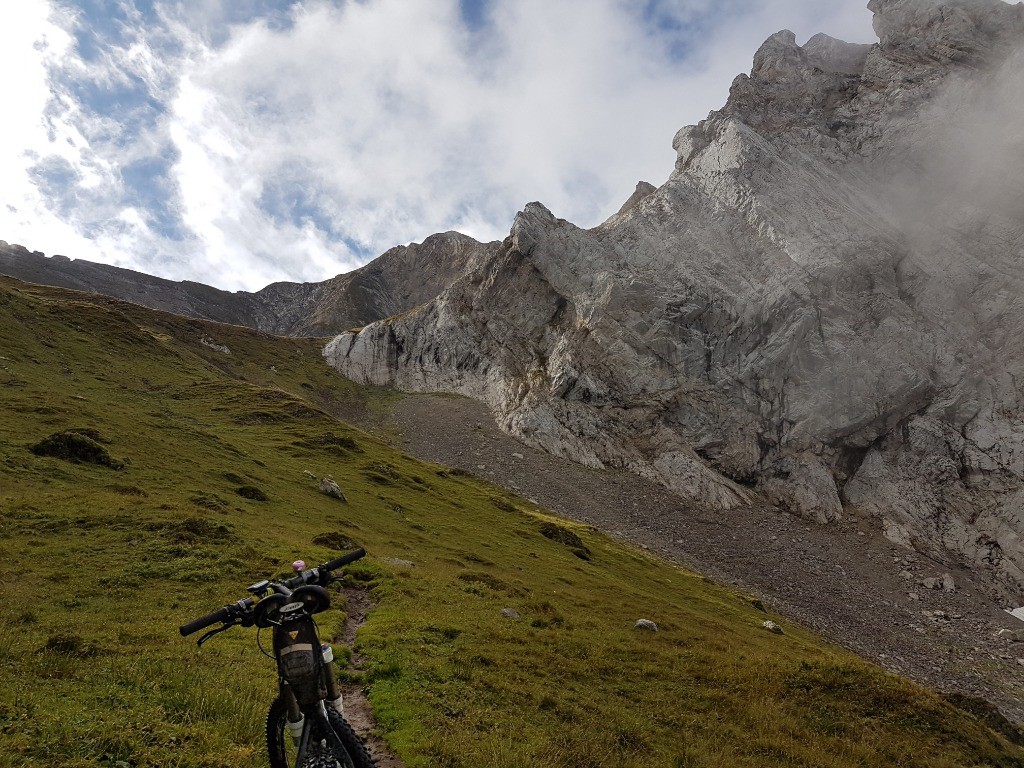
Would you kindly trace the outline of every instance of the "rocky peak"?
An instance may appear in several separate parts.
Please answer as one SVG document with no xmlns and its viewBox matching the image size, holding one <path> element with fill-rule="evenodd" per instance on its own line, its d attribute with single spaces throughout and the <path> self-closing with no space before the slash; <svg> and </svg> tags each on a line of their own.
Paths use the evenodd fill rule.
<svg viewBox="0 0 1024 768">
<path fill-rule="evenodd" d="M 591 466 L 622 466 L 665 484 L 692 503 L 724 511 L 764 500 L 822 523 L 850 514 L 874 516 L 890 539 L 933 556 L 986 569 L 1005 594 L 1024 595 L 1024 405 L 1017 383 L 1024 380 L 1024 220 L 1018 108 L 993 110 L 1002 94 L 1019 104 L 1020 68 L 1005 56 L 1024 42 L 1023 8 L 992 0 L 880 0 L 872 4 L 882 41 L 874 46 L 853 45 L 819 34 L 800 47 L 790 31 L 776 33 L 757 51 L 750 74 L 736 77 L 725 107 L 676 135 L 677 169 L 660 189 L 639 187 L 623 209 L 595 230 L 581 230 L 533 202 L 516 217 L 510 238 L 422 309 L 334 339 L 324 353 L 342 372 L 364 381 L 422 390 L 459 392 L 488 402 L 502 427 L 531 444 Z"/>
<path fill-rule="evenodd" d="M 848 43 L 823 33 L 819 33 L 810 38 L 801 49 L 810 63 L 827 72 L 850 75 L 858 75 L 862 73 L 869 53 L 872 47 L 868 44 L 860 44 Z"/>
<path fill-rule="evenodd" d="M 967 57 L 981 55 L 1020 29 L 1024 16 L 1024 4 L 1011 5 L 1001 0 L 870 0 L 868 7 L 873 13 L 873 27 L 883 51 L 898 49 L 922 55 L 931 55 L 939 59 L 962 60 Z"/>
<path fill-rule="evenodd" d="M 796 77 L 806 77 L 814 67 L 832 74 L 859 75 L 863 70 L 871 45 L 848 43 L 823 33 L 816 34 L 803 46 L 798 45 L 794 33 L 789 30 L 782 30 L 769 37 L 755 54 L 749 78 L 762 82 L 773 82 L 786 81 Z"/>
<path fill-rule="evenodd" d="M 645 181 L 639 181 L 636 186 L 635 190 L 615 214 L 602 224 L 602 226 L 609 226 L 631 211 L 645 199 L 658 189 L 653 185 Z"/>
</svg>

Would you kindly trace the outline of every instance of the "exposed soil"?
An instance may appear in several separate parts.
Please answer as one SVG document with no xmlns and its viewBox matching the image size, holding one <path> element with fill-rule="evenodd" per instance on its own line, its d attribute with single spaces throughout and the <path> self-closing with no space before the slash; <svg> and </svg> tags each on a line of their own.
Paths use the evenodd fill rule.
<svg viewBox="0 0 1024 768">
<path fill-rule="evenodd" d="M 404 763 L 388 749 L 387 745 L 377 736 L 375 723 L 370 706 L 362 686 L 356 683 L 342 685 L 345 719 L 363 740 L 377 768 L 404 768 Z M 343 631 L 331 641 L 353 648 L 357 629 L 365 623 L 367 615 L 372 606 L 372 602 L 366 590 L 352 587 L 345 589 L 347 619 Z M 364 659 L 358 654 L 353 653 L 348 672 L 361 672 Z"/>
<path fill-rule="evenodd" d="M 804 521 L 769 506 L 755 506 L 726 512 L 689 506 L 668 490 L 624 471 L 588 469 L 527 447 L 499 430 L 484 404 L 446 395 L 410 395 L 389 403 L 387 413 L 344 415 L 416 457 L 464 469 L 515 492 L 567 518 L 580 521 L 757 596 L 773 611 L 811 627 L 831 640 L 879 664 L 946 693 L 984 697 L 1015 722 L 1024 722 L 1024 644 L 995 637 L 998 629 L 1024 630 L 1024 624 L 997 607 L 987 594 L 984 582 L 964 568 L 952 567 L 893 544 L 882 536 L 878 520 L 853 517 L 825 526 Z M 923 588 L 921 580 L 952 575 L 956 591 Z"/>
</svg>

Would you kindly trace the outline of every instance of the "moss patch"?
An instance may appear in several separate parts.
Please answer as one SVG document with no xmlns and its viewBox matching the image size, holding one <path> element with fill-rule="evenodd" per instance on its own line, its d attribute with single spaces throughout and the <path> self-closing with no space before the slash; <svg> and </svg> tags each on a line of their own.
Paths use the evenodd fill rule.
<svg viewBox="0 0 1024 768">
<path fill-rule="evenodd" d="M 125 463 L 113 458 L 105 447 L 99 443 L 100 435 L 96 430 L 68 431 L 55 432 L 29 448 L 35 456 L 56 458 L 71 462 L 96 464 L 118 470 L 123 469 Z"/>
</svg>

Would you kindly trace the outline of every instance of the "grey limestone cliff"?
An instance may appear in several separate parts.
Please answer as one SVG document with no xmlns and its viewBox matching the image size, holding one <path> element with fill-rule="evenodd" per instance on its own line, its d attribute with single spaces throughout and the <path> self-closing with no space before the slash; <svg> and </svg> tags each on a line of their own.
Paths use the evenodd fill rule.
<svg viewBox="0 0 1024 768">
<path fill-rule="evenodd" d="M 676 135 L 677 167 L 663 186 L 641 185 L 620 211 L 595 229 L 582 230 L 533 202 L 518 215 L 506 241 L 466 263 L 467 273 L 421 308 L 336 337 L 324 351 L 328 360 L 351 379 L 409 389 L 456 391 L 488 402 L 502 427 L 535 446 L 591 466 L 621 466 L 658 480 L 694 503 L 723 510 L 765 500 L 824 523 L 846 514 L 872 514 L 892 539 L 944 560 L 959 560 L 989 571 L 1003 594 L 1019 601 L 1024 583 L 1024 146 L 1024 7 L 995 0 L 870 0 L 878 44 L 856 46 L 819 34 L 800 47 L 788 30 L 774 35 L 757 51 L 750 74 L 735 78 L 725 107 Z"/>
</svg>

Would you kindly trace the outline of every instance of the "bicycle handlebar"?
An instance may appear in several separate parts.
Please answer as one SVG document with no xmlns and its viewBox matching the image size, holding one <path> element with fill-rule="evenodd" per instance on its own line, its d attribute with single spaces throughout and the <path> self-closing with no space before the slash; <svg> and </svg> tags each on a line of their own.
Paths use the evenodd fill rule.
<svg viewBox="0 0 1024 768">
<path fill-rule="evenodd" d="M 327 571 L 332 571 L 356 561 L 364 557 L 366 553 L 364 549 L 361 548 L 326 563 L 321 568 Z"/>
<path fill-rule="evenodd" d="M 207 615 L 181 626 L 179 629 L 181 636 L 187 636 L 218 622 L 225 622 L 230 620 L 233 616 L 232 606 L 225 606 Z"/>
<path fill-rule="evenodd" d="M 218 622 L 228 622 L 244 615 L 251 610 L 256 601 L 252 597 L 225 606 L 207 615 L 179 627 L 179 631 L 182 636 L 187 636 Z M 316 568 L 304 571 L 291 579 L 281 582 L 282 585 L 290 589 L 309 583 L 315 583 L 321 580 L 322 576 L 345 565 L 349 564 L 363 557 L 367 553 L 361 548 L 353 552 L 348 553 Z"/>
</svg>

